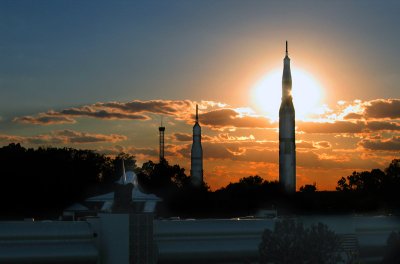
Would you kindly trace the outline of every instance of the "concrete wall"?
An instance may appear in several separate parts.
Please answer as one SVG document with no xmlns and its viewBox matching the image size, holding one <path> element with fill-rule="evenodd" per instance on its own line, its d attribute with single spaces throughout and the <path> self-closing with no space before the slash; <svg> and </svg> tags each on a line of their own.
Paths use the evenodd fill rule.
<svg viewBox="0 0 400 264">
<path fill-rule="evenodd" d="M 256 262 L 258 258 L 258 246 L 261 241 L 261 236 L 264 229 L 273 229 L 275 221 L 280 219 L 248 219 L 244 220 L 224 219 L 212 219 L 208 220 L 158 220 L 154 222 L 155 237 L 159 250 L 159 263 L 199 263 L 203 262 L 216 263 L 237 263 Z M 359 248 L 362 263 L 379 263 L 383 255 L 387 237 L 391 232 L 400 230 L 400 217 L 336 216 L 306 216 L 297 218 L 307 226 L 321 222 L 327 224 L 330 229 L 343 236 L 354 237 Z"/>
<path fill-rule="evenodd" d="M 93 232 L 89 224 L 85 222 L 66 222 L 62 221 L 48 222 L 28 222 L 21 221 L 19 222 L 0 222 L 0 263 L 93 263 L 97 263 L 98 259 L 98 251 L 95 246 Z"/>
<path fill-rule="evenodd" d="M 263 230 L 273 228 L 278 219 L 219 219 L 197 220 L 154 220 L 154 236 L 151 223 L 152 215 L 137 215 L 133 217 L 128 214 L 99 214 L 98 217 L 90 218 L 85 221 L 7 222 L 0 222 L 0 263 L 130 263 L 156 263 L 157 252 L 154 246 L 153 237 L 158 247 L 158 263 L 252 263 L 258 261 L 258 248 Z M 307 226 L 320 222 L 327 224 L 330 229 L 354 242 L 359 251 L 362 263 L 378 263 L 382 257 L 388 236 L 391 232 L 400 230 L 400 218 L 383 216 L 308 216 L 296 218 Z"/>
<path fill-rule="evenodd" d="M 93 229 L 97 235 L 97 239 L 96 244 L 99 249 L 100 261 L 99 263 L 104 264 L 118 263 L 125 264 L 129 264 L 129 214 L 99 214 L 99 217 L 94 218 L 86 220 L 91 224 Z"/>
</svg>

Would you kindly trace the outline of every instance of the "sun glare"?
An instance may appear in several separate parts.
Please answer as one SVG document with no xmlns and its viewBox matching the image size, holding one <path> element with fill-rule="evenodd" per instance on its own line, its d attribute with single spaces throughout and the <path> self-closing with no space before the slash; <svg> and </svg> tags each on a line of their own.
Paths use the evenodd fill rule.
<svg viewBox="0 0 400 264">
<path fill-rule="evenodd" d="M 302 120 L 308 117 L 309 115 L 318 113 L 318 109 L 321 107 L 322 89 L 319 83 L 308 73 L 299 69 L 293 68 L 291 69 L 292 77 L 292 89 L 294 108 L 295 106 L 296 119 Z M 279 108 L 281 103 L 282 89 L 282 69 L 269 72 L 254 85 L 251 90 L 252 102 L 257 110 L 263 114 L 274 120 L 278 120 L 279 116 Z"/>
</svg>

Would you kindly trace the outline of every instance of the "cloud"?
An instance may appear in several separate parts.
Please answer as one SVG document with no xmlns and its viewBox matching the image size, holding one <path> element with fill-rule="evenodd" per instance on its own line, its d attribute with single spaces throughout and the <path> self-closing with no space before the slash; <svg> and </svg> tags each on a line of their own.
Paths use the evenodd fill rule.
<svg viewBox="0 0 400 264">
<path fill-rule="evenodd" d="M 317 148 L 321 148 L 325 149 L 330 148 L 333 146 L 329 143 L 331 142 L 325 141 L 318 141 L 320 142 L 315 142 L 314 144 Z"/>
<path fill-rule="evenodd" d="M 400 99 L 376 99 L 378 100 L 373 100 L 365 103 L 365 108 L 364 112 L 366 117 L 369 118 L 381 118 L 400 119 Z"/>
<path fill-rule="evenodd" d="M 177 141 L 184 141 L 182 142 L 188 141 L 192 141 L 192 135 L 187 133 L 174 133 L 171 135 L 171 139 Z"/>
<path fill-rule="evenodd" d="M 222 141 L 254 141 L 255 139 L 255 137 L 251 134 L 248 136 L 234 136 L 230 135 L 227 133 L 220 133 L 218 136 L 218 138 Z"/>
<path fill-rule="evenodd" d="M 60 130 L 58 131 L 53 131 L 48 134 L 44 134 L 33 136 L 22 136 L 4 135 L 0 135 L 0 141 L 7 142 L 15 142 L 33 144 L 79 144 L 92 143 L 109 142 L 113 143 L 125 140 L 128 138 L 122 135 L 113 134 L 109 135 L 99 134 L 94 134 L 69 130 Z"/>
<path fill-rule="evenodd" d="M 193 138 L 192 134 L 187 133 L 183 133 L 175 132 L 177 133 L 173 133 L 170 137 L 171 140 L 181 142 L 192 142 Z M 214 141 L 218 138 L 209 136 L 203 133 L 201 137 L 201 141 L 203 142 L 210 141 Z"/>
<path fill-rule="evenodd" d="M 148 113 L 170 115 L 175 115 L 180 112 L 189 110 L 194 108 L 194 103 L 189 100 L 174 101 L 170 100 L 153 100 L 145 101 L 135 100 L 133 101 L 124 103 L 120 102 L 99 103 L 95 104 L 96 107 L 107 108 L 117 110 L 117 109 L 125 113 L 144 113 L 144 112 Z"/>
<path fill-rule="evenodd" d="M 302 141 L 296 142 L 296 148 L 312 149 L 316 147 L 314 146 L 313 142 L 306 141 L 300 140 Z"/>
<path fill-rule="evenodd" d="M 117 112 L 113 110 L 108 111 L 105 109 L 100 109 L 89 106 L 83 106 L 85 107 L 77 108 L 71 108 L 60 111 L 59 113 L 55 112 L 50 112 L 47 114 L 54 115 L 66 116 L 85 117 L 92 117 L 102 119 L 118 119 L 139 120 L 147 120 L 150 118 L 146 116 L 139 114 L 134 114 L 119 112 Z"/>
<path fill-rule="evenodd" d="M 126 153 L 135 156 L 137 160 L 140 160 L 141 162 L 145 162 L 149 160 L 155 160 L 159 157 L 158 149 L 152 148 L 144 148 L 136 147 L 132 146 L 126 147 L 119 145 L 114 145 L 110 147 L 106 147 L 100 146 L 102 147 L 97 148 L 97 151 L 106 155 L 115 156 L 121 153 Z"/>
<path fill-rule="evenodd" d="M 363 117 L 363 115 L 362 114 L 354 113 L 350 113 L 346 115 L 343 118 L 343 119 L 348 120 L 353 120 L 362 119 Z"/>
<path fill-rule="evenodd" d="M 312 133 L 329 134 L 334 133 L 338 134 L 343 133 L 360 133 L 374 131 L 400 131 L 400 126 L 398 123 L 385 121 L 371 121 L 367 122 L 361 121 L 354 122 L 348 121 L 337 121 L 335 122 L 297 122 L 297 127 L 298 131 L 308 133 Z"/>
<path fill-rule="evenodd" d="M 385 121 L 368 121 L 366 125 L 366 129 L 372 131 L 398 131 L 400 130 L 400 126 L 398 123 Z"/>
<path fill-rule="evenodd" d="M 330 142 L 326 141 L 316 141 L 318 142 L 311 141 L 307 141 L 301 140 L 297 142 L 296 143 L 296 148 L 299 149 L 326 149 L 331 148 L 331 146 Z"/>
<path fill-rule="evenodd" d="M 264 162 L 277 162 L 278 154 L 278 146 L 277 142 L 253 142 L 239 141 L 233 142 L 214 141 L 210 142 L 205 142 L 202 144 L 203 152 L 203 156 L 205 160 L 224 160 L 241 161 Z M 171 155 L 178 155 L 190 158 L 190 154 L 191 144 L 185 144 L 187 145 L 182 145 L 173 150 L 173 148 L 169 147 L 170 150 L 172 150 Z"/>
<path fill-rule="evenodd" d="M 318 154 L 313 151 L 307 151 L 303 152 L 296 152 L 296 160 L 297 166 L 305 168 L 314 168 L 337 169 L 347 169 L 354 170 L 358 168 L 376 168 L 381 166 L 375 160 L 367 159 L 363 159 L 358 155 L 354 155 L 350 153 L 340 153 L 338 152 L 330 154 L 330 155 L 326 153 Z"/>
<path fill-rule="evenodd" d="M 47 125 L 69 123 L 75 123 L 77 118 L 87 117 L 108 120 L 147 120 L 151 119 L 151 115 L 165 115 L 173 117 L 176 120 L 184 121 L 189 124 L 193 124 L 194 116 L 195 102 L 188 100 L 150 100 L 146 101 L 134 100 L 129 102 L 99 102 L 94 104 L 64 109 L 58 111 L 50 110 L 43 113 L 13 118 L 14 122 L 26 123 L 38 125 Z M 227 108 L 225 104 L 209 101 L 202 101 L 199 103 L 200 117 L 200 124 L 214 129 L 237 128 L 276 128 L 277 124 L 262 116 L 255 115 L 250 109 L 243 111 L 244 108 L 232 109 L 234 108 Z M 181 137 L 176 140 L 183 139 Z"/>
<path fill-rule="evenodd" d="M 123 135 L 111 134 L 112 135 L 96 134 L 92 134 L 83 132 L 79 132 L 71 130 L 64 130 L 60 131 L 55 131 L 53 134 L 56 139 L 58 137 L 64 140 L 64 142 L 69 143 L 89 143 L 106 142 L 110 142 L 114 143 L 128 139 L 127 138 L 127 137 Z"/>
<path fill-rule="evenodd" d="M 44 114 L 40 114 L 37 116 L 26 116 L 14 118 L 13 121 L 16 122 L 32 124 L 39 125 L 49 125 L 58 124 L 73 123 L 77 122 L 75 120 L 67 116 L 55 116 Z"/>
<path fill-rule="evenodd" d="M 388 139 L 365 139 L 360 142 L 359 141 L 359 145 L 363 147 L 364 149 L 376 151 L 400 151 L 400 137 L 398 136 L 393 136 L 392 138 Z"/>
<path fill-rule="evenodd" d="M 367 101 L 356 100 L 352 102 L 348 102 L 340 101 L 337 106 L 337 110 L 333 112 L 330 117 L 335 119 L 352 120 L 365 120 L 388 119 L 400 119 L 400 99 L 377 99 L 373 100 Z"/>
<path fill-rule="evenodd" d="M 297 126 L 299 131 L 307 133 L 361 133 L 365 127 L 365 125 L 363 122 L 359 122 L 355 123 L 347 121 L 337 121 L 332 123 L 326 122 L 298 122 Z"/>
<path fill-rule="evenodd" d="M 236 128 L 272 128 L 276 127 L 276 124 L 271 123 L 267 118 L 259 116 L 255 116 L 245 115 L 241 114 L 233 109 L 229 108 L 220 109 L 214 110 L 207 112 L 201 114 L 201 124 L 203 124 L 215 128 L 227 128 L 231 127 Z"/>
<path fill-rule="evenodd" d="M 94 104 L 77 107 L 63 109 L 58 111 L 50 110 L 44 113 L 39 113 L 35 115 L 17 117 L 12 121 L 17 122 L 41 125 L 46 125 L 68 123 L 76 123 L 76 118 L 87 117 L 109 120 L 149 120 L 150 118 L 149 114 L 173 116 L 176 120 L 183 120 L 193 122 L 194 116 L 195 102 L 188 100 L 150 100 L 146 101 L 135 100 L 128 102 L 99 102 Z M 201 101 L 198 106 L 203 110 L 222 107 L 226 105 L 221 103 L 210 101 Z"/>
</svg>

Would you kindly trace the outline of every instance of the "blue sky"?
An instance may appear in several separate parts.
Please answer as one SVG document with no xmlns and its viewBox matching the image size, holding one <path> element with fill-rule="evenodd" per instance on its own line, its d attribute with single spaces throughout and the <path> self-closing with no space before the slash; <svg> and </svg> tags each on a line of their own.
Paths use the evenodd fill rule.
<svg viewBox="0 0 400 264">
<path fill-rule="evenodd" d="M 169 103 L 177 112 L 171 111 L 166 114 L 167 130 L 170 134 L 171 160 L 187 164 L 188 160 L 184 151 L 175 149 L 181 143 L 173 133 L 191 133 L 191 115 L 181 115 L 179 111 L 190 113 L 195 103 L 203 102 L 201 111 L 205 114 L 225 109 L 233 109 L 244 118 L 243 108 L 257 109 L 251 100 L 251 90 L 255 83 L 269 72 L 281 68 L 285 41 L 289 40 L 289 51 L 293 66 L 308 71 L 320 84 L 325 96 L 321 102 L 329 110 L 323 115 L 333 123 L 349 113 L 367 113 L 369 103 L 380 99 L 393 108 L 398 97 L 400 58 L 399 54 L 400 38 L 398 33 L 400 3 L 396 1 L 238 1 L 231 0 L 207 1 L 12 1 L 0 0 L 0 138 L 3 145 L 17 139 L 33 146 L 46 143 L 54 145 L 92 148 L 106 151 L 118 144 L 119 149 L 129 150 L 136 155 L 142 155 L 138 149 L 143 150 L 143 160 L 154 157 L 157 147 L 157 126 L 163 111 L 155 109 L 154 99 Z M 302 134 L 298 138 L 306 141 L 329 142 L 331 147 L 323 152 L 322 148 L 306 152 L 316 154 L 319 160 L 329 159 L 344 149 L 358 149 L 363 146 L 362 140 L 379 140 L 384 143 L 398 136 L 396 130 L 377 130 L 382 139 L 373 139 L 376 135 L 372 133 L 363 138 L 358 134 L 342 145 L 333 135 Z M 273 140 L 275 132 L 253 130 L 241 127 L 243 123 L 236 123 L 223 131 L 231 134 L 231 140 L 246 138 L 251 141 Z M 116 102 L 122 104 L 135 101 L 143 102 L 121 115 L 122 108 L 95 107 L 96 103 Z M 227 135 L 218 135 L 223 129 L 213 123 L 204 127 L 203 131 L 223 142 Z M 374 158 L 375 165 L 383 164 L 394 155 L 392 150 Z M 70 137 L 82 137 L 88 140 L 97 135 L 99 140 L 80 145 Z M 355 165 L 356 153 L 345 167 L 367 169 L 367 163 Z M 219 164 L 209 161 L 208 171 L 218 175 Z M 388 109 L 396 114 L 382 118 L 398 125 L 396 110 Z M 245 152 L 223 146 L 236 158 Z M 271 164 L 271 170 L 275 170 L 274 160 L 268 160 L 257 168 Z M 79 115 L 65 115 L 66 110 L 79 109 Z M 37 117 L 53 118 L 50 123 L 37 122 Z M 186 100 L 188 109 L 182 108 L 181 101 Z M 304 165 L 304 175 L 312 169 Z M 212 102 L 220 102 L 227 105 L 214 106 Z M 132 115 L 133 111 L 142 116 L 138 119 Z M 117 134 L 123 137 L 104 137 Z M 83 113 L 84 106 L 91 111 Z M 362 121 L 352 120 L 352 125 Z M 252 172 L 263 174 L 255 168 Z M 275 172 L 265 177 L 275 177 Z M 369 153 L 365 148 L 360 153 Z"/>
</svg>

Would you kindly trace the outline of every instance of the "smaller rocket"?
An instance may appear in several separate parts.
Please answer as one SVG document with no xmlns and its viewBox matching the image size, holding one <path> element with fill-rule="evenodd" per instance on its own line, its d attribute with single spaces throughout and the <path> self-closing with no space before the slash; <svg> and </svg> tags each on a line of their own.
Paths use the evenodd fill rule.
<svg viewBox="0 0 400 264">
<path fill-rule="evenodd" d="M 196 103 L 196 115 L 195 124 L 193 127 L 193 141 L 191 151 L 191 172 L 190 170 L 191 178 L 191 182 L 193 186 L 199 187 L 202 185 L 203 181 L 203 154 L 201 142 L 201 128 L 199 124 L 198 111 L 198 106 Z"/>
</svg>

